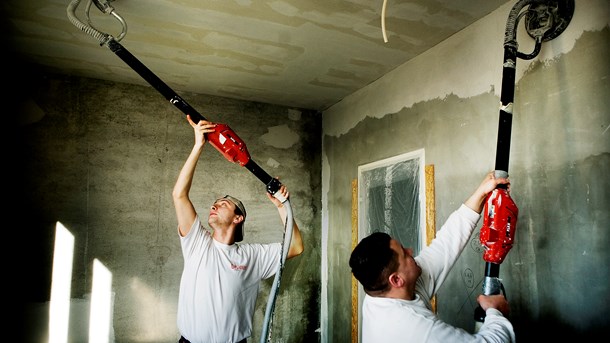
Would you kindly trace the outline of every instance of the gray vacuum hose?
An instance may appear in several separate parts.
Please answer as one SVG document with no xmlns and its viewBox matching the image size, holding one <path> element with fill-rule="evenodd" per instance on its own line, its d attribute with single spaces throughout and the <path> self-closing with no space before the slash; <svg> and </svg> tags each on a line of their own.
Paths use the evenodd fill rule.
<svg viewBox="0 0 610 343">
<path fill-rule="evenodd" d="M 67 8 L 67 15 L 71 23 L 79 29 L 92 36 L 100 42 L 100 46 L 115 38 L 108 34 L 98 30 L 91 25 L 90 20 L 88 24 L 86 24 L 79 19 L 75 12 L 81 1 L 82 0 L 72 0 Z M 89 17 L 89 9 L 93 1 L 95 1 L 96 6 L 104 13 L 112 15 L 122 24 L 122 32 L 117 36 L 116 40 L 119 41 L 126 35 L 127 29 L 126 23 L 121 16 L 117 14 L 111 6 L 105 1 L 102 3 L 97 0 L 89 0 L 85 13 L 88 19 Z"/>
<path fill-rule="evenodd" d="M 264 319 L 264 323 L 260 338 L 260 343 L 270 342 L 271 336 L 271 327 L 273 319 L 273 313 L 275 308 L 275 304 L 280 285 L 281 277 L 291 242 L 294 224 L 292 209 L 289 200 L 285 199 L 284 206 L 286 207 L 287 215 L 284 234 L 284 240 L 282 245 L 280 265 L 276 273 L 268 300 Z"/>
</svg>

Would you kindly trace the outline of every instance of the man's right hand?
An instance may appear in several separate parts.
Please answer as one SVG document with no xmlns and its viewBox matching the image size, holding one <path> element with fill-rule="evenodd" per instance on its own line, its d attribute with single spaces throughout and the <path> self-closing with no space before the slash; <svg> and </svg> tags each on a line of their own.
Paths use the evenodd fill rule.
<svg viewBox="0 0 610 343">
<path fill-rule="evenodd" d="M 188 114 L 187 119 L 189 123 L 194 130 L 195 136 L 195 146 L 202 146 L 206 143 L 206 138 L 205 134 L 215 131 L 216 124 L 205 120 L 201 120 L 196 124 Z"/>
<path fill-rule="evenodd" d="M 485 311 L 489 308 L 494 308 L 500 311 L 506 317 L 510 314 L 510 309 L 509 304 L 503 294 L 493 295 L 484 295 L 482 294 L 477 297 L 477 301 L 481 307 Z"/>
</svg>

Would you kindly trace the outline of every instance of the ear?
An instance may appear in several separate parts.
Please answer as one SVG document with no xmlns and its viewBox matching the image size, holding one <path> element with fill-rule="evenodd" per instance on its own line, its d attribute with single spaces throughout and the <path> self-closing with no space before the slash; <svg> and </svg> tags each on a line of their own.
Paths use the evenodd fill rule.
<svg viewBox="0 0 610 343">
<path fill-rule="evenodd" d="M 233 220 L 233 221 L 236 225 L 242 222 L 244 219 L 243 215 L 236 215 L 234 219 Z"/>
<path fill-rule="evenodd" d="M 404 286 L 405 282 L 403 278 L 397 273 L 395 273 L 397 272 L 393 273 L 389 276 L 388 280 L 390 284 L 393 288 L 400 288 Z"/>
</svg>

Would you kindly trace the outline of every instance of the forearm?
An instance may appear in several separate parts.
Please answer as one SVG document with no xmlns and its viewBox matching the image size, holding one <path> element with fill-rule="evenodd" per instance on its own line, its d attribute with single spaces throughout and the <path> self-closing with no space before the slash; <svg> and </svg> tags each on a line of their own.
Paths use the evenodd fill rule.
<svg viewBox="0 0 610 343">
<path fill-rule="evenodd" d="M 304 247 L 300 230 L 297 224 L 293 218 L 293 223 L 291 240 L 289 248 L 287 255 L 287 259 L 300 255 L 303 251 Z M 287 213 L 284 203 L 278 207 L 278 211 L 282 222 L 286 226 Z"/>
<path fill-rule="evenodd" d="M 509 179 L 502 177 L 496 177 L 494 171 L 488 173 L 484 179 L 478 187 L 468 199 L 463 203 L 467 206 L 479 214 L 483 209 L 485 200 L 488 194 L 494 190 L 499 184 L 509 184 Z"/>
<path fill-rule="evenodd" d="M 179 230 L 182 236 L 186 236 L 190 230 L 196 216 L 196 212 L 194 207 L 189 198 L 189 194 L 196 165 L 202 150 L 203 146 L 196 144 L 193 148 L 183 167 L 180 172 L 172 193 L 178 224 Z"/>
<path fill-rule="evenodd" d="M 182 168 L 178 177 L 172 193 L 174 200 L 182 198 L 188 198 L 188 194 L 190 190 L 196 166 L 199 158 L 203 149 L 203 145 L 195 144 L 185 163 Z"/>
<path fill-rule="evenodd" d="M 475 335 L 479 337 L 484 337 L 485 341 L 504 342 L 508 342 L 512 343 L 516 342 L 516 339 L 513 327 L 509 320 L 502 315 L 501 312 L 494 309 L 489 309 L 486 313 L 486 317 L 483 325 Z"/>
<path fill-rule="evenodd" d="M 487 195 L 487 193 L 479 189 L 477 189 L 464 203 L 465 205 L 474 211 L 480 214 L 482 210 L 484 205 L 484 201 Z"/>
<path fill-rule="evenodd" d="M 296 222 L 294 222 L 292 235 L 289 250 L 287 255 L 287 259 L 300 255 L 304 250 L 304 247 L 300 231 Z"/>
</svg>

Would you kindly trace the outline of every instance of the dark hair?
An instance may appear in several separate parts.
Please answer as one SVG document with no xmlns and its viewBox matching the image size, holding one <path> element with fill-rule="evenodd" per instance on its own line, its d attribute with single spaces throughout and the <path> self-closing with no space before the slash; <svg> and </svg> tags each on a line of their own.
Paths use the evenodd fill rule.
<svg viewBox="0 0 610 343">
<path fill-rule="evenodd" d="M 238 206 L 236 206 L 234 212 L 235 214 L 244 216 L 244 221 L 243 219 L 241 223 L 239 223 L 235 230 L 235 234 L 234 238 L 235 242 L 239 242 L 243 241 L 244 234 L 244 230 L 245 216 L 244 214 Z"/>
<path fill-rule="evenodd" d="M 381 232 L 375 232 L 361 240 L 351 253 L 349 264 L 354 277 L 361 283 L 366 293 L 371 294 L 383 293 L 389 289 L 388 279 L 391 273 L 395 272 L 398 267 L 397 253 L 389 247 L 391 238 L 387 233 Z"/>
</svg>

